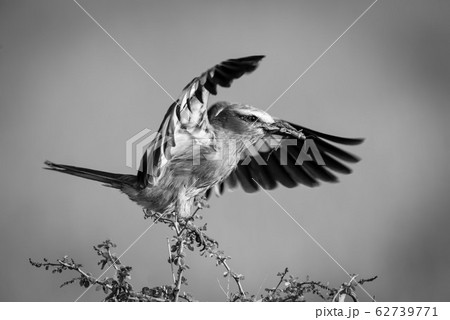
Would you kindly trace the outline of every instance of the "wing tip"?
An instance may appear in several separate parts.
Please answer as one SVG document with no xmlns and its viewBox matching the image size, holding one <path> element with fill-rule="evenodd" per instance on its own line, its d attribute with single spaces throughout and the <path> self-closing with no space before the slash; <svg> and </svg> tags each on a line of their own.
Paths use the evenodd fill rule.
<svg viewBox="0 0 450 320">
<path fill-rule="evenodd" d="M 347 138 L 354 141 L 354 144 L 352 145 L 358 145 L 363 143 L 364 141 L 365 143 L 366 138 L 365 138 L 359 137 L 361 138 Z"/>
<path fill-rule="evenodd" d="M 250 56 L 243 57 L 239 58 L 234 59 L 236 60 L 254 60 L 259 61 L 266 57 L 265 55 L 252 55 Z"/>
<path fill-rule="evenodd" d="M 48 160 L 46 160 L 45 162 L 44 160 L 44 165 L 46 165 L 42 168 L 46 170 L 51 170 L 62 171 L 65 169 L 59 165 Z"/>
</svg>

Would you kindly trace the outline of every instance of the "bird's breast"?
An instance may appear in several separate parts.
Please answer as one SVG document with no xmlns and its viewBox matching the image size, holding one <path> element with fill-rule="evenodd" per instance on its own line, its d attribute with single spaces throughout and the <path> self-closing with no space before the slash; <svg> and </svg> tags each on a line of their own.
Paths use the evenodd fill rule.
<svg viewBox="0 0 450 320">
<path fill-rule="evenodd" d="M 168 182 L 173 179 L 183 181 L 183 184 L 191 184 L 196 188 L 208 188 L 221 181 L 229 175 L 236 166 L 239 159 L 239 155 L 236 148 L 232 142 L 222 141 L 216 141 L 208 144 L 204 143 L 193 144 L 191 148 L 187 148 L 183 153 L 171 159 L 167 166 L 167 170 L 163 178 Z"/>
<path fill-rule="evenodd" d="M 122 190 L 133 200 L 145 208 L 158 212 L 178 211 L 181 216 L 189 214 L 193 201 L 196 196 L 203 195 L 204 192 L 227 177 L 235 168 L 240 158 L 239 147 L 234 141 L 215 141 L 212 143 L 206 143 L 192 144 L 191 147 L 187 146 L 178 150 L 165 165 L 161 176 L 157 183 L 137 192 L 133 190 L 128 191 Z"/>
</svg>

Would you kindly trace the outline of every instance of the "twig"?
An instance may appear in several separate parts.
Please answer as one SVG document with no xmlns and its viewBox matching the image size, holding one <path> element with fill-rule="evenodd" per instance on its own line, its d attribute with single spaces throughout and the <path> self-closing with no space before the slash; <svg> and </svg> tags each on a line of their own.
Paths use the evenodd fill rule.
<svg viewBox="0 0 450 320">
<path fill-rule="evenodd" d="M 194 300 L 192 298 L 185 294 L 181 295 L 178 297 L 185 300 L 188 302 L 193 302 Z"/>
<path fill-rule="evenodd" d="M 170 241 L 168 237 L 167 240 L 168 250 L 169 256 L 169 260 L 171 267 L 171 271 L 174 285 L 176 282 L 176 280 L 174 272 L 172 256 L 170 245 Z"/>
<path fill-rule="evenodd" d="M 229 296 L 230 298 L 230 275 L 228 275 L 227 280 L 227 295 L 229 299 L 227 300 L 230 300 Z"/>
<path fill-rule="evenodd" d="M 177 278 L 175 287 L 174 292 L 175 293 L 174 298 L 174 302 L 177 302 L 179 297 L 182 280 L 184 268 L 183 264 L 181 263 L 181 259 L 183 258 L 179 257 L 182 255 L 184 244 L 184 240 L 180 240 L 179 246 L 178 249 L 178 265 Z"/>
<path fill-rule="evenodd" d="M 345 299 L 347 295 L 351 297 L 354 302 L 358 302 L 357 298 L 354 291 L 354 284 L 353 286 L 352 282 L 358 283 L 355 280 L 358 275 L 353 275 L 350 281 L 347 283 L 342 284 L 340 289 L 337 292 L 332 301 L 335 302 L 345 302 Z"/>
<path fill-rule="evenodd" d="M 118 267 L 116 263 L 116 262 L 118 259 L 112 255 L 109 247 L 108 246 L 107 253 L 108 254 L 110 261 L 111 261 L 113 266 L 116 271 L 120 269 Z"/>
<path fill-rule="evenodd" d="M 178 266 L 177 274 L 177 278 L 175 283 L 174 294 L 174 302 L 177 302 L 179 298 L 180 292 L 183 276 L 183 272 L 185 268 L 184 265 L 183 252 L 185 241 L 182 236 L 183 231 L 185 230 L 183 228 L 180 232 L 180 226 L 178 221 L 177 216 L 175 216 L 175 220 L 173 224 L 177 235 L 177 258 L 176 263 Z"/>
<path fill-rule="evenodd" d="M 285 268 L 284 272 L 282 273 L 279 281 L 277 285 L 274 290 L 274 292 L 278 289 L 282 282 L 283 282 L 284 278 L 289 271 L 288 268 Z"/>
<path fill-rule="evenodd" d="M 235 273 L 231 271 L 231 269 L 228 265 L 226 261 L 226 258 L 222 258 L 221 261 L 221 262 L 224 266 L 228 272 L 235 281 L 238 287 L 240 295 L 244 298 L 245 298 L 245 292 L 240 281 L 242 276 Z"/>
<path fill-rule="evenodd" d="M 35 262 L 30 259 L 29 258 L 30 263 L 34 266 L 39 267 L 43 266 L 46 267 L 53 267 L 58 269 L 63 268 L 64 268 L 78 272 L 81 276 L 82 277 L 78 279 L 86 279 L 91 284 L 98 284 L 112 290 L 113 286 L 107 283 L 96 279 L 81 269 L 81 265 L 77 264 L 72 261 L 73 262 L 67 262 L 63 260 L 59 259 L 56 259 L 57 263 L 45 262 L 46 263 Z M 71 282 L 69 282 L 64 283 L 67 284 Z"/>
<path fill-rule="evenodd" d="M 361 279 L 357 282 L 361 285 L 362 285 L 366 282 L 371 282 L 377 279 L 378 277 L 379 276 L 374 276 L 374 277 L 366 279 Z"/>
</svg>

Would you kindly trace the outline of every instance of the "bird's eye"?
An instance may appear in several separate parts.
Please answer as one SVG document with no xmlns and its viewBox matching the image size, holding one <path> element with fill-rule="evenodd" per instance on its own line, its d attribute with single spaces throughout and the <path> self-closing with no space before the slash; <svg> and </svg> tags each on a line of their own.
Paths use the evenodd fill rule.
<svg viewBox="0 0 450 320">
<path fill-rule="evenodd" d="M 255 122 L 259 120 L 258 117 L 254 116 L 255 115 L 251 115 L 247 117 L 247 120 L 251 122 Z"/>
</svg>

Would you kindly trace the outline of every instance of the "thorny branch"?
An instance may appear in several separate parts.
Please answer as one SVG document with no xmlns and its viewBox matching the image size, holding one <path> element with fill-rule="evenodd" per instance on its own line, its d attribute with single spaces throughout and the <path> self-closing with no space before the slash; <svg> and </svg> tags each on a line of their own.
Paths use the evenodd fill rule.
<svg viewBox="0 0 450 320">
<path fill-rule="evenodd" d="M 170 263 L 172 276 L 173 280 L 174 285 L 176 282 L 176 280 L 174 272 L 173 262 L 171 258 L 171 252 L 170 241 L 167 237 L 167 241 L 169 257 L 168 262 Z"/>
<path fill-rule="evenodd" d="M 217 254 L 216 257 L 217 260 L 219 265 L 222 264 L 225 268 L 227 270 L 224 274 L 224 277 L 229 276 L 231 276 L 235 281 L 239 291 L 240 296 L 244 299 L 246 298 L 244 289 L 243 288 L 240 280 L 244 280 L 244 276 L 242 274 L 238 274 L 232 271 L 227 262 L 227 259 L 230 259 L 230 257 L 226 257 L 220 254 Z"/>
<path fill-rule="evenodd" d="M 300 281 L 298 277 L 288 276 L 288 268 L 277 274 L 279 278 L 277 285 L 271 289 L 265 288 L 266 294 L 259 297 L 246 293 L 242 285 L 244 276 L 233 271 L 227 262 L 231 258 L 218 248 L 218 243 L 205 234 L 206 224 L 201 227 L 194 225 L 194 219 L 201 218 L 196 211 L 191 217 L 183 220 L 175 215 L 164 216 L 156 213 L 145 212 L 145 218 L 151 217 L 155 222 L 167 224 L 176 233 L 171 239 L 167 239 L 167 243 L 169 254 L 168 262 L 171 267 L 173 284 L 159 286 L 151 288 L 143 287 L 140 291 L 136 291 L 128 281 L 131 277 L 131 267 L 123 265 L 112 250 L 116 245 L 109 240 L 93 247 L 100 259 L 98 264 L 102 270 L 107 266 L 114 268 L 116 274 L 112 277 L 107 277 L 101 280 L 95 278 L 89 273 L 84 271 L 81 264 L 77 264 L 74 260 L 66 256 L 62 259 L 58 259 L 53 263 L 44 258 L 42 262 L 36 262 L 30 259 L 30 263 L 37 268 L 44 268 L 54 273 L 61 273 L 68 270 L 77 272 L 78 276 L 63 283 L 60 287 L 77 282 L 81 287 L 88 288 L 93 285 L 97 285 L 96 290 L 107 294 L 103 301 L 119 301 L 174 302 L 182 300 L 190 302 L 195 300 L 189 293 L 181 293 L 181 285 L 189 285 L 184 275 L 189 268 L 185 261 L 186 255 L 186 249 L 193 251 L 198 247 L 201 255 L 216 259 L 216 266 L 223 265 L 225 269 L 224 277 L 233 278 L 237 286 L 238 292 L 234 293 L 226 292 L 228 301 L 306 301 L 305 295 L 317 296 L 326 301 L 342 302 L 348 295 L 354 301 L 358 301 L 356 294 L 357 286 L 375 280 L 377 276 L 367 279 L 356 280 L 357 274 L 347 283 L 343 283 L 339 288 L 333 288 L 318 281 L 310 281 L 307 277 L 305 281 Z"/>
<path fill-rule="evenodd" d="M 180 230 L 180 226 L 177 219 L 175 219 L 174 224 L 175 231 L 177 236 L 175 248 L 176 255 L 171 260 L 170 258 L 170 263 L 174 262 L 178 266 L 177 275 L 175 283 L 174 294 L 174 300 L 176 303 L 179 299 L 181 284 L 186 281 L 183 276 L 183 273 L 186 268 L 188 268 L 184 261 L 185 256 L 183 252 L 184 248 L 186 244 L 186 240 L 184 239 L 183 234 L 185 232 L 185 228 Z"/>
</svg>

